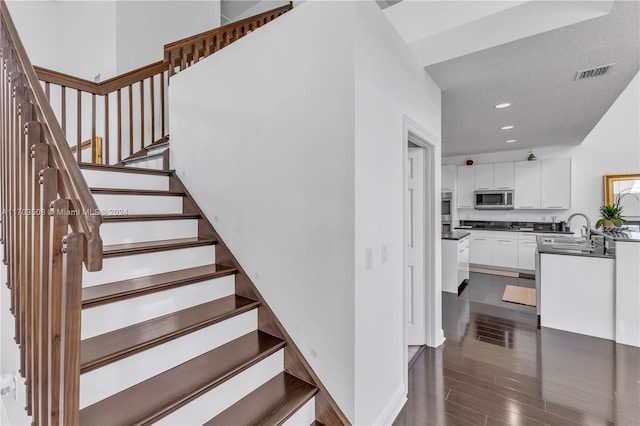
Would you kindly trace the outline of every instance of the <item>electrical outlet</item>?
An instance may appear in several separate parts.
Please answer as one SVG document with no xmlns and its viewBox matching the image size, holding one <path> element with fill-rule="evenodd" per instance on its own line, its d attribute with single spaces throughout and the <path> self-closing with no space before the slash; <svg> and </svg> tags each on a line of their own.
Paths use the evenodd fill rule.
<svg viewBox="0 0 640 426">
<path fill-rule="evenodd" d="M 365 269 L 367 270 L 372 269 L 373 265 L 373 256 L 371 247 L 366 249 L 365 262 Z"/>
<path fill-rule="evenodd" d="M 389 245 L 385 244 L 381 246 L 381 262 L 384 263 L 388 261 L 388 246 Z"/>
</svg>

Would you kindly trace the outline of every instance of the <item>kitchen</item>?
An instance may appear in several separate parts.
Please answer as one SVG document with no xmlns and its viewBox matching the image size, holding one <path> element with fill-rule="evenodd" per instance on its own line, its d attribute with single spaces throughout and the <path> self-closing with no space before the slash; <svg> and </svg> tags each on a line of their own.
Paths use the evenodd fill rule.
<svg viewBox="0 0 640 426">
<path fill-rule="evenodd" d="M 443 90 L 442 227 L 443 291 L 447 294 L 463 294 L 466 288 L 472 288 L 478 273 L 531 280 L 536 291 L 533 304 L 541 326 L 607 339 L 628 345 L 640 347 L 640 318 L 636 310 L 640 303 L 640 255 L 637 250 L 640 246 L 640 134 L 638 130 L 639 88 L 637 41 L 625 37 L 624 2 L 617 2 L 605 25 L 620 36 L 621 49 L 605 51 L 608 45 L 597 40 L 594 23 L 586 22 L 529 38 L 427 67 Z M 625 223 L 605 236 L 595 233 L 601 207 L 621 196 Z M 626 186 L 617 185 L 616 177 L 625 182 L 639 182 Z M 587 241 L 589 247 L 570 246 Z M 496 302 L 509 307 L 498 295 Z M 491 66 L 496 63 L 504 65 L 500 70 Z"/>
</svg>

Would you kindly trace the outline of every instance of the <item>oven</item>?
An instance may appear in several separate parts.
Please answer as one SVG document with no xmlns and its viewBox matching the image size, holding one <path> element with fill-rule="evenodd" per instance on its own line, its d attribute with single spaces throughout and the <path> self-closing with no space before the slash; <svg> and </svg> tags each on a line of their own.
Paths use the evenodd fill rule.
<svg viewBox="0 0 640 426">
<path fill-rule="evenodd" d="M 441 213 L 442 233 L 447 233 L 452 232 L 453 198 L 453 192 L 442 192 L 441 197 Z"/>
</svg>

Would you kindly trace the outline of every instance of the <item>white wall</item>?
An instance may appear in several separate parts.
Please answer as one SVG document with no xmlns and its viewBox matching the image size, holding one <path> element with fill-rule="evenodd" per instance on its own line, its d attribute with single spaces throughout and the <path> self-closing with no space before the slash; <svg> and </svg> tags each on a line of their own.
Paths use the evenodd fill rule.
<svg viewBox="0 0 640 426">
<path fill-rule="evenodd" d="M 170 79 L 172 165 L 256 284 L 305 356 L 349 418 L 353 421 L 354 367 L 354 170 L 353 4 L 345 2 L 309 2 Z M 332 21 L 332 31 L 326 31 L 325 23 Z"/>
<path fill-rule="evenodd" d="M 603 175 L 610 174 L 636 173 L 640 172 L 640 108 L 640 74 L 636 74 L 627 87 L 579 146 L 575 147 L 560 147 L 538 148 L 534 151 L 537 159 L 552 158 L 572 158 L 572 209 L 562 211 L 520 211 L 514 210 L 505 212 L 495 211 L 460 210 L 460 219 L 544 221 L 549 220 L 551 215 L 557 215 L 559 220 L 565 220 L 571 213 L 578 212 L 587 214 L 594 225 L 599 216 L 599 208 L 604 202 Z M 489 154 L 473 155 L 474 164 L 508 161 L 524 161 L 530 150 L 516 150 Z M 470 156 L 443 157 L 443 164 L 463 165 Z"/>
<path fill-rule="evenodd" d="M 415 59 L 409 48 L 389 22 L 375 2 L 356 2 L 355 88 L 356 92 L 355 191 L 356 195 L 355 238 L 356 363 L 355 398 L 356 424 L 370 425 L 392 420 L 387 418 L 400 398 L 405 398 L 404 375 L 408 366 L 404 363 L 403 329 L 406 321 L 403 313 L 404 275 L 403 255 L 404 247 L 403 172 L 404 152 L 407 142 L 403 137 L 403 114 L 407 115 L 438 138 L 436 153 L 435 188 L 440 188 L 440 90 Z M 365 248 L 373 248 L 373 269 L 365 270 Z M 440 286 L 440 251 L 436 250 L 436 284 Z M 436 202 L 437 210 L 433 225 L 438 232 L 434 237 L 439 243 L 439 207 Z M 381 263 L 381 247 L 388 244 L 388 262 Z"/>
<path fill-rule="evenodd" d="M 22 41 L 33 63 L 44 67 L 51 68 L 57 65 L 57 50 L 58 46 L 52 40 L 57 32 L 56 7 L 56 3 L 51 1 L 35 1 L 13 0 L 7 2 L 11 15 L 19 33 Z"/>
<path fill-rule="evenodd" d="M 118 1 L 116 7 L 117 20 L 116 27 L 117 75 L 163 59 L 163 49 L 164 45 L 220 26 L 220 1 L 206 0 L 199 1 Z"/>
</svg>

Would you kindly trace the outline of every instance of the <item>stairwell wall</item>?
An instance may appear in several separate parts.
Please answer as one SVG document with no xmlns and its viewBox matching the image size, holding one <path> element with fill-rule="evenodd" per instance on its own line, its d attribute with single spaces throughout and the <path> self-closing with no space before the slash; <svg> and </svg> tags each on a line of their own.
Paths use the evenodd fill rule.
<svg viewBox="0 0 640 426">
<path fill-rule="evenodd" d="M 307 2 L 206 59 L 171 78 L 169 89 L 171 120 L 171 164 L 247 272 L 332 395 L 349 418 L 354 420 L 354 119 L 353 4 L 345 2 Z"/>
<path fill-rule="evenodd" d="M 407 115 L 427 131 L 437 137 L 434 155 L 436 160 L 434 188 L 440 189 L 440 161 L 441 91 L 415 59 L 410 49 L 377 5 L 373 2 L 356 2 L 355 75 L 356 138 L 355 143 L 356 214 L 355 219 L 355 298 L 356 304 L 355 327 L 356 344 L 355 349 L 355 408 L 357 425 L 388 424 L 394 419 L 405 400 L 406 390 L 404 381 L 407 368 L 403 357 L 407 349 L 404 345 L 403 334 L 406 322 L 403 305 L 405 267 L 403 263 L 404 207 L 404 182 L 403 167 L 407 142 L 403 134 L 403 116 Z M 434 256 L 436 293 L 440 295 L 440 252 L 425 255 Z M 432 225 L 438 235 L 430 236 L 439 243 L 439 203 L 435 202 L 436 211 Z M 365 250 L 371 247 L 373 254 L 373 267 L 365 270 Z M 381 248 L 387 245 L 388 259 L 384 264 L 381 259 Z"/>
</svg>

